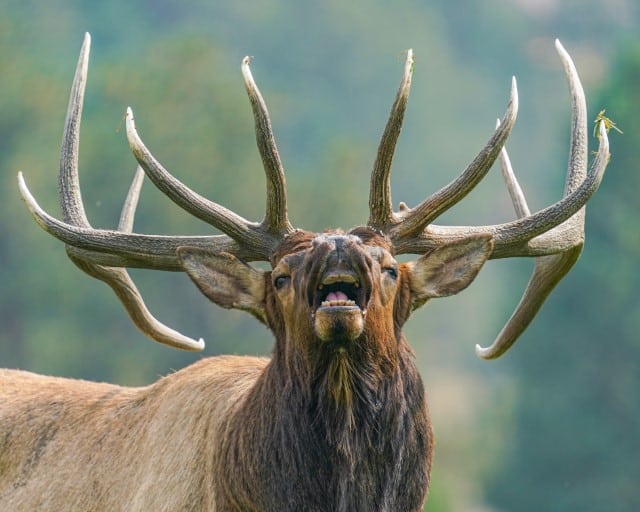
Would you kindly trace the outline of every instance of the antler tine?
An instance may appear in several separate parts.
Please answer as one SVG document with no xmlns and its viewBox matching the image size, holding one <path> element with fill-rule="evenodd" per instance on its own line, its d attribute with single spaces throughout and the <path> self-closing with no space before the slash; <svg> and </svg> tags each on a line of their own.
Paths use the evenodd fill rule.
<svg viewBox="0 0 640 512">
<path fill-rule="evenodd" d="M 71 89 L 63 133 L 63 137 L 60 155 L 59 178 L 59 196 L 64 221 L 88 228 L 89 224 L 83 205 L 78 176 L 78 162 L 80 127 L 85 92 L 88 73 L 88 68 L 91 40 L 90 33 L 85 34 L 77 64 Z"/>
<path fill-rule="evenodd" d="M 572 120 L 569 162 L 564 195 L 575 190 L 586 177 L 588 154 L 588 141 L 586 97 L 580 79 L 574 64 L 570 56 L 557 38 L 554 44 L 563 65 L 571 99 Z"/>
<path fill-rule="evenodd" d="M 503 177 L 504 180 L 515 210 L 518 217 L 522 218 L 530 215 L 530 210 L 523 192 L 513 170 L 509 156 L 505 146 L 501 150 L 499 160 Z M 500 120 L 498 119 L 496 123 L 496 128 L 500 125 Z"/>
<path fill-rule="evenodd" d="M 92 228 L 87 220 L 82 201 L 78 176 L 78 154 L 81 116 L 86 82 L 87 78 L 91 38 L 87 32 L 84 38 L 71 90 L 61 149 L 59 183 L 61 204 L 64 221 L 57 220 L 41 208 L 27 187 L 22 173 L 18 173 L 18 186 L 23 199 L 37 223 L 47 232 L 67 244 L 67 249 L 75 256 L 92 263 L 109 266 L 151 268 L 176 271 L 183 269 L 176 255 L 177 247 L 184 245 L 217 248 L 250 258 L 252 255 L 226 235 L 205 237 L 176 237 L 145 235 Z"/>
<path fill-rule="evenodd" d="M 476 354 L 482 359 L 494 359 L 505 353 L 529 325 L 550 293 L 559 282 L 569 271 L 578 259 L 582 249 L 582 244 L 559 254 L 536 257 L 533 272 L 522 298 L 511 316 L 491 346 L 486 349 L 476 344 Z M 525 217 L 530 215 L 528 205 L 513 171 L 506 149 L 502 150 L 500 159 L 503 175 L 518 217 Z"/>
<path fill-rule="evenodd" d="M 369 202 L 370 216 L 367 224 L 374 229 L 385 231 L 398 220 L 394 216 L 391 196 L 390 177 L 391 166 L 398 138 L 400 134 L 409 96 L 414 65 L 413 50 L 409 49 L 407 53 L 401 82 L 379 145 L 371 177 Z"/>
<path fill-rule="evenodd" d="M 502 121 L 484 147 L 467 167 L 460 176 L 449 184 L 427 198 L 418 206 L 403 213 L 402 221 L 392 228 L 389 234 L 395 245 L 402 244 L 405 239 L 418 236 L 428 224 L 465 197 L 486 175 L 497 158 L 515 123 L 518 109 L 518 97 L 516 80 L 513 76 L 508 106 Z"/>
<path fill-rule="evenodd" d="M 194 340 L 167 326 L 154 317 L 147 308 L 143 298 L 125 268 L 105 267 L 83 259 L 82 255 L 75 252 L 73 247 L 69 247 L 68 255 L 75 265 L 89 275 L 104 282 L 110 286 L 125 308 L 131 319 L 141 332 L 150 338 L 163 344 L 184 350 L 193 351 L 202 351 L 205 346 L 204 339 Z M 138 167 L 123 206 L 118 227 L 118 231 L 131 232 L 144 176 L 144 171 Z"/>
<path fill-rule="evenodd" d="M 126 270 L 122 268 L 105 267 L 87 262 L 70 255 L 70 259 L 82 270 L 88 275 L 104 282 L 110 286 L 125 308 L 129 316 L 139 330 L 148 337 L 162 344 L 188 351 L 202 351 L 205 347 L 204 339 L 195 340 L 186 336 L 162 323 L 151 314 L 146 306 L 142 297 Z"/>
<path fill-rule="evenodd" d="M 561 225 L 553 220 L 555 213 L 570 203 L 569 198 L 573 197 L 582 187 L 586 192 L 589 187 L 594 193 L 599 185 L 597 178 L 601 179 L 608 162 L 608 142 L 605 129 L 605 137 L 600 139 L 600 147 L 594 163 L 592 172 L 587 175 L 588 143 L 587 114 L 586 97 L 573 61 L 560 42 L 556 38 L 555 45 L 564 69 L 569 89 L 571 106 L 571 127 L 569 160 L 563 199 L 551 207 L 548 212 L 549 227 L 553 228 L 536 234 L 539 238 L 531 240 L 530 245 L 543 246 L 556 236 L 556 231 L 562 231 L 565 241 L 565 250 L 572 245 L 581 244 L 584 237 L 584 205 L 590 196 L 576 201 L 576 210 L 574 214 L 561 221 Z M 518 226 L 503 228 L 502 239 L 497 243 L 511 243 L 515 240 L 519 240 L 525 230 Z M 523 224 L 532 224 L 530 220 Z"/>
<path fill-rule="evenodd" d="M 262 223 L 267 232 L 279 235 L 284 235 L 292 232 L 293 228 L 289 221 L 287 211 L 286 181 L 284 172 L 273 133 L 270 119 L 266 104 L 253 78 L 250 68 L 250 57 L 245 56 L 241 67 L 244 83 L 251 105 L 255 124 L 256 141 L 261 157 L 266 177 L 266 206 L 265 217 Z"/>
<path fill-rule="evenodd" d="M 133 226 L 135 218 L 135 214 L 139 200 L 145 174 L 143 169 L 138 165 L 128 192 L 124 202 L 118 225 L 118 231 L 131 233 L 133 230 Z"/>
<path fill-rule="evenodd" d="M 61 149 L 59 178 L 60 200 L 63 218 L 66 222 L 80 227 L 92 229 L 84 210 L 79 182 L 78 161 L 81 116 L 88 72 L 88 65 L 91 39 L 87 32 L 83 42 L 71 90 Z M 72 246 L 67 246 L 67 255 L 75 265 L 89 275 L 103 281 L 113 289 L 137 327 L 146 335 L 164 344 L 187 350 L 203 350 L 204 340 L 193 340 L 166 326 L 152 316 L 147 308 L 141 295 L 126 270 L 122 268 L 104 267 L 92 262 L 84 255 L 76 252 Z M 124 204 L 118 229 L 127 232 L 131 231 L 144 175 L 139 167 Z"/>
<path fill-rule="evenodd" d="M 578 259 L 582 249 L 582 244 L 558 254 L 536 257 L 533 272 L 522 297 L 513 313 L 492 344 L 485 348 L 478 344 L 475 348 L 477 356 L 486 360 L 498 358 L 510 348 L 533 320 L 547 298 L 555 287 L 569 271 Z"/>
</svg>

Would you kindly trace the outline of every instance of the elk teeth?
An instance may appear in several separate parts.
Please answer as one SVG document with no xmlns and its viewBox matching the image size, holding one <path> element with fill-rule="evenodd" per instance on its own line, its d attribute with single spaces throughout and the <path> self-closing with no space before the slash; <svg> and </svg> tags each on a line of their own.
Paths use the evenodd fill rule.
<svg viewBox="0 0 640 512">
<path fill-rule="evenodd" d="M 322 307 L 326 307 L 347 306 L 354 306 L 356 305 L 355 301 L 351 300 L 336 300 L 332 301 L 323 301 L 321 304 Z"/>
</svg>

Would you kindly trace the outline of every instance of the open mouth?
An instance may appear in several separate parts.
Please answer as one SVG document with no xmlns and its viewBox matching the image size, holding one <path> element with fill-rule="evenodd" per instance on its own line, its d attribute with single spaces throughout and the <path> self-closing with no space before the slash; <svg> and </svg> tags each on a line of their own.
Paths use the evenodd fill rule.
<svg viewBox="0 0 640 512">
<path fill-rule="evenodd" d="M 358 308 L 364 312 L 368 301 L 367 292 L 361 284 L 358 278 L 354 274 L 341 272 L 339 273 L 328 273 L 322 278 L 313 295 L 313 302 L 312 307 L 315 312 L 321 308 Z"/>
</svg>

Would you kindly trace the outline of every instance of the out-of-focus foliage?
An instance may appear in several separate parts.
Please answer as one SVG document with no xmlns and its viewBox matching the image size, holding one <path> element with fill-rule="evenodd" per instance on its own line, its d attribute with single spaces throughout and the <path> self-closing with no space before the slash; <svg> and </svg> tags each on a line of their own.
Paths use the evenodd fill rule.
<svg viewBox="0 0 640 512">
<path fill-rule="evenodd" d="M 84 31 L 91 31 L 93 43 L 80 150 L 81 179 L 87 214 L 96 227 L 114 227 L 135 166 L 125 141 L 123 113 L 131 104 L 143 140 L 166 167 L 198 192 L 252 219 L 262 218 L 264 182 L 253 133 L 253 122 L 238 69 L 243 55 L 253 55 L 252 69 L 269 106 L 287 177 L 292 222 L 307 229 L 357 225 L 366 219 L 369 172 L 401 72 L 404 51 L 412 46 L 417 56 L 412 95 L 394 163 L 393 198 L 413 205 L 458 175 L 485 142 L 506 105 L 511 74 L 517 74 L 520 93 L 520 117 L 509 142 L 510 152 L 533 209 L 557 199 L 562 187 L 569 109 L 565 83 L 552 41 L 559 36 L 576 61 L 595 115 L 603 107 L 626 134 L 612 137 L 612 168 L 589 208 L 587 246 L 582 260 L 516 347 L 498 363 L 482 363 L 473 356 L 473 343 L 489 343 L 525 285 L 520 263 L 491 262 L 470 289 L 460 296 L 435 302 L 412 317 L 406 328 L 427 386 L 438 441 L 430 510 L 487 510 L 480 476 L 500 468 L 500 457 L 509 455 L 513 438 L 527 440 L 541 404 L 557 396 L 563 389 L 574 389 L 572 377 L 589 380 L 590 389 L 616 397 L 617 415 L 600 415 L 601 400 L 581 399 L 580 408 L 547 420 L 535 446 L 539 460 L 550 459 L 565 442 L 565 464 L 548 465 L 546 474 L 505 472 L 488 496 L 494 503 L 507 503 L 499 488 L 516 488 L 524 504 L 537 495 L 538 511 L 555 507 L 541 484 L 571 485 L 575 490 L 600 481 L 603 498 L 613 511 L 621 484 L 608 482 L 609 464 L 626 468 L 639 458 L 616 444 L 615 431 L 638 419 L 637 382 L 615 365 L 635 361 L 613 338 L 638 340 L 639 315 L 632 312 L 637 254 L 637 165 L 637 81 L 624 66 L 612 67 L 610 61 L 629 38 L 638 40 L 638 7 L 633 0 L 564 2 L 557 0 L 496 0 L 464 2 L 364 1 L 297 2 L 281 0 L 227 2 L 150 0 L 104 2 L 5 0 L 0 11 L 0 365 L 59 375 L 141 385 L 203 356 L 178 352 L 148 341 L 135 330 L 108 287 L 83 275 L 66 258 L 62 245 L 37 228 L 18 197 L 15 175 L 21 169 L 39 202 L 52 213 L 57 213 L 57 156 L 71 78 Z M 272 337 L 247 314 L 217 309 L 206 302 L 184 275 L 136 270 L 134 274 L 152 311 L 170 326 L 207 340 L 205 355 L 269 353 Z M 468 198 L 437 222 L 470 224 L 507 221 L 514 216 L 498 172 L 494 172 Z M 189 217 L 146 183 L 134 229 L 150 233 L 207 234 L 211 228 Z M 581 341 L 555 365 L 558 355 L 539 341 L 552 335 L 559 345 L 579 323 Z M 615 447 L 604 464 L 585 476 L 583 450 L 593 445 Z M 554 431 L 588 418 L 593 420 L 588 432 L 595 441 Z M 601 102 L 594 101 L 594 91 L 611 81 L 611 93 Z M 598 311 L 575 307 L 577 298 L 599 302 Z M 480 417 L 493 418 L 490 436 L 477 428 Z M 542 385 L 555 367 L 557 394 Z M 604 291 L 608 282 L 617 283 L 614 291 Z M 598 364 L 604 357 L 612 368 Z"/>
<path fill-rule="evenodd" d="M 621 51 L 619 59 L 607 77 L 607 86 L 593 104 L 615 114 L 615 120 L 625 135 L 610 131 L 612 158 L 605 184 L 590 204 L 586 252 L 570 278 L 555 294 L 542 317 L 526 336 L 530 340 L 512 354 L 518 389 L 512 435 L 503 437 L 505 458 L 488 491 L 489 499 L 502 510 L 537 511 L 550 509 L 560 512 L 614 510 L 628 512 L 640 510 L 640 490 L 638 486 L 640 451 L 640 335 L 638 328 L 640 276 L 637 265 L 640 261 L 640 203 L 637 198 L 640 190 L 640 121 L 640 43 L 631 40 Z"/>
</svg>

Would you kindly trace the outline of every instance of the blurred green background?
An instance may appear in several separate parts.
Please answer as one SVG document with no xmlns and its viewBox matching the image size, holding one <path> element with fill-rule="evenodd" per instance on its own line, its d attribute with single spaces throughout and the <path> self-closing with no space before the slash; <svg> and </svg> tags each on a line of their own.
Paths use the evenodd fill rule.
<svg viewBox="0 0 640 512">
<path fill-rule="evenodd" d="M 264 181 L 239 68 L 243 55 L 252 55 L 252 71 L 267 101 L 287 175 L 292 223 L 308 229 L 356 225 L 366 221 L 369 171 L 401 74 L 404 51 L 411 46 L 417 55 L 413 91 L 394 166 L 393 199 L 413 205 L 457 175 L 483 145 L 506 106 L 511 76 L 517 75 L 520 97 L 519 120 L 507 146 L 533 210 L 557 200 L 562 192 L 569 138 L 569 102 L 563 73 L 552 42 L 558 36 L 573 57 L 586 89 L 591 120 L 604 107 L 625 134 L 610 133 L 612 158 L 604 182 L 588 208 L 587 241 L 582 258 L 514 348 L 501 359 L 487 363 L 475 358 L 473 344 L 489 344 L 513 309 L 528 279 L 532 261 L 492 261 L 463 295 L 431 303 L 406 325 L 426 384 L 438 442 L 429 511 L 640 511 L 640 300 L 639 170 L 640 126 L 640 15 L 636 0 L 364 1 L 173 1 L 45 2 L 5 0 L 0 7 L 0 366 L 140 386 L 204 356 L 178 352 L 151 342 L 134 329 L 110 289 L 79 272 L 66 258 L 63 246 L 36 227 L 19 198 L 15 177 L 21 169 L 41 205 L 56 214 L 58 153 L 69 88 L 84 31 L 90 31 L 93 43 L 81 143 L 80 165 L 85 204 L 94 226 L 114 227 L 135 166 L 124 136 L 123 113 L 131 105 L 144 141 L 169 170 L 197 191 L 251 219 L 261 219 L 264 201 Z M 220 353 L 268 354 L 272 343 L 270 334 L 249 316 L 209 305 L 184 275 L 136 270 L 134 275 L 155 315 L 188 335 L 207 339 L 204 357 Z M 437 222 L 462 224 L 502 222 L 514 216 L 497 168 L 467 199 Z M 147 233 L 210 234 L 210 228 L 190 218 L 148 184 L 144 187 L 135 229 Z"/>
</svg>

